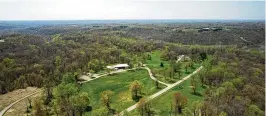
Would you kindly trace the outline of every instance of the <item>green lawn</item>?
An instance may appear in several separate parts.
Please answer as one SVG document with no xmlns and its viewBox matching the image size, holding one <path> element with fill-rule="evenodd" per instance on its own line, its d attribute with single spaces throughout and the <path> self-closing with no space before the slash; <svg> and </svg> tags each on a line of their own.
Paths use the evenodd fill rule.
<svg viewBox="0 0 266 116">
<path fill-rule="evenodd" d="M 139 81 L 143 84 L 142 95 L 143 97 L 148 96 L 160 90 L 161 89 L 156 89 L 154 81 L 150 79 L 147 70 L 141 69 L 139 69 L 135 71 L 129 71 L 121 73 L 115 74 L 116 75 L 102 77 L 98 79 L 88 82 L 82 85 L 81 90 L 81 91 L 88 92 L 91 98 L 90 103 L 92 107 L 92 109 L 95 109 L 99 108 L 103 106 L 100 100 L 100 94 L 101 92 L 106 90 L 110 90 L 114 92 L 114 95 L 112 99 L 111 107 L 117 111 L 121 111 L 136 103 L 136 102 L 131 99 L 131 95 L 129 91 L 129 86 L 134 80 L 138 80 Z M 160 85 L 162 89 L 165 86 L 161 85 Z"/>
<path fill-rule="evenodd" d="M 169 112 L 170 110 L 173 97 L 173 94 L 177 92 L 179 92 L 183 95 L 187 97 L 188 101 L 187 103 L 187 107 L 191 108 L 193 101 L 199 101 L 203 99 L 203 96 L 205 88 L 203 88 L 201 87 L 199 79 L 194 78 L 197 80 L 197 85 L 196 92 L 199 94 L 195 95 L 194 96 L 192 89 L 188 86 L 190 86 L 190 81 L 192 77 L 191 78 L 183 82 L 180 86 L 180 87 L 178 86 L 172 89 L 166 93 L 159 97 L 153 100 L 153 105 L 154 109 L 156 109 L 160 115 L 169 115 Z"/>
<path fill-rule="evenodd" d="M 153 110 L 155 111 L 157 115 L 162 116 L 169 116 L 169 112 L 171 108 L 171 104 L 173 99 L 173 94 L 177 92 L 179 92 L 183 95 L 186 96 L 188 101 L 186 107 L 187 107 L 191 108 L 193 101 L 199 101 L 203 100 L 203 97 L 205 88 L 202 88 L 200 83 L 199 79 L 195 78 L 197 81 L 197 85 L 196 92 L 199 94 L 195 95 L 193 94 L 191 88 L 189 87 L 190 85 L 190 81 L 192 77 L 190 78 L 182 83 L 181 84 L 179 89 L 179 85 L 172 89 L 160 96 L 156 98 L 151 101 Z M 131 114 L 132 116 L 134 115 L 138 115 L 137 109 L 131 112 Z"/>
<path fill-rule="evenodd" d="M 158 73 L 154 76 L 159 80 L 167 83 L 173 83 L 181 79 L 194 71 L 199 67 L 200 67 L 200 64 L 199 63 L 195 63 L 194 66 L 194 68 L 191 68 L 189 67 L 186 73 L 185 69 L 184 62 L 180 61 L 181 63 L 181 77 L 180 79 L 178 73 L 175 73 L 174 77 L 172 78 L 169 77 L 167 72 L 167 68 L 171 67 L 170 66 L 169 62 L 168 61 L 164 61 L 160 58 L 161 54 L 161 51 L 157 50 L 152 52 L 151 53 L 151 60 L 147 60 L 146 63 L 147 65 L 152 71 L 157 70 L 157 71 L 158 72 L 158 70 L 160 70 L 162 71 L 159 71 L 160 72 L 160 74 Z M 160 63 L 163 62 L 164 66 L 165 67 L 160 67 Z"/>
<path fill-rule="evenodd" d="M 147 60 L 146 62 L 147 66 L 151 69 L 156 69 L 154 68 L 159 69 L 163 67 L 160 67 L 160 63 L 163 62 L 165 68 L 169 67 L 169 65 L 170 65 L 168 61 L 164 61 L 160 58 L 161 54 L 161 51 L 158 50 L 151 52 L 150 56 L 151 54 L 151 60 Z"/>
</svg>

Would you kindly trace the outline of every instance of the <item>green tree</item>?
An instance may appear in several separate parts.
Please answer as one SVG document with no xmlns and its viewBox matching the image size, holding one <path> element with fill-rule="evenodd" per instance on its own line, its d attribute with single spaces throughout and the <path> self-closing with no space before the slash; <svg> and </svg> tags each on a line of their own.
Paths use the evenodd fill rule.
<svg viewBox="0 0 266 116">
<path fill-rule="evenodd" d="M 132 94 L 132 98 L 135 100 L 137 100 L 138 96 L 138 93 L 140 93 L 142 88 L 142 86 L 140 82 L 136 80 L 133 82 L 132 82 L 129 88 Z"/>
<path fill-rule="evenodd" d="M 89 105 L 90 103 L 90 99 L 88 94 L 84 92 L 82 92 L 77 95 L 71 97 L 70 99 L 71 103 L 75 110 L 77 110 L 79 112 L 80 116 L 82 116 L 82 115 L 85 110 Z"/>
<path fill-rule="evenodd" d="M 43 104 L 41 99 L 40 98 L 36 98 L 36 100 L 34 100 L 34 104 L 33 105 L 34 107 L 33 108 L 35 116 L 45 116 L 45 111 L 43 109 Z"/>
<path fill-rule="evenodd" d="M 109 112 L 109 110 L 105 107 L 101 107 L 101 108 L 93 110 L 92 112 L 92 116 L 108 116 Z"/>
<path fill-rule="evenodd" d="M 106 91 L 101 92 L 100 97 L 101 95 L 101 100 L 104 105 L 105 106 L 109 109 L 111 109 L 110 105 L 111 103 L 112 97 L 114 93 L 114 92 L 110 90 L 106 90 Z"/>
<path fill-rule="evenodd" d="M 182 113 L 182 108 L 184 108 L 184 107 L 187 103 L 187 97 L 186 97 L 182 95 L 178 92 L 176 93 L 174 93 L 173 96 L 173 105 L 175 110 L 173 111 L 180 113 Z"/>
<path fill-rule="evenodd" d="M 152 105 L 150 101 L 145 99 L 146 98 L 141 98 L 138 103 L 137 106 L 139 113 L 141 116 L 150 116 L 154 113 L 153 112 L 151 107 Z"/>
<path fill-rule="evenodd" d="M 220 112 L 219 116 L 228 116 L 226 112 Z"/>
<path fill-rule="evenodd" d="M 54 107 L 58 107 L 60 112 L 61 113 L 65 115 L 69 115 L 75 110 L 70 106 L 72 106 L 70 102 L 70 98 L 75 95 L 77 95 L 78 91 L 78 89 L 75 84 L 71 83 L 67 84 L 60 84 L 56 87 L 53 89 L 53 93 L 54 99 L 53 98 L 55 104 L 53 105 L 59 105 Z"/>
<path fill-rule="evenodd" d="M 60 66 L 62 61 L 60 56 L 56 56 L 55 63 L 57 68 L 58 67 Z"/>
<path fill-rule="evenodd" d="M 164 65 L 162 61 L 160 64 L 160 67 L 164 67 Z"/>
<path fill-rule="evenodd" d="M 192 90 L 194 95 L 195 93 L 196 95 L 196 86 L 197 88 L 196 84 L 197 82 L 193 77 L 190 81 L 190 87 Z"/>
<path fill-rule="evenodd" d="M 254 105 L 249 105 L 247 109 L 245 111 L 245 116 L 263 116 L 264 114 L 264 113 L 261 109 L 260 110 L 258 106 Z"/>
<path fill-rule="evenodd" d="M 156 88 L 159 89 L 159 81 L 157 80 L 156 79 L 155 84 Z"/>
</svg>

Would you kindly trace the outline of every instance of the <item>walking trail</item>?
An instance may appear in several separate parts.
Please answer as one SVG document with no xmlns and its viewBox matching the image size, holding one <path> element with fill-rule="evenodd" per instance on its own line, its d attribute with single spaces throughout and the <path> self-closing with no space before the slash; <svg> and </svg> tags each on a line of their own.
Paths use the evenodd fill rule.
<svg viewBox="0 0 266 116">
<path fill-rule="evenodd" d="M 178 85 L 184 81 L 188 79 L 192 76 L 200 71 L 203 67 L 204 66 L 202 66 L 197 69 L 197 70 L 185 77 L 181 80 L 180 80 L 175 83 L 171 84 L 165 88 L 158 92 L 152 95 L 147 99 L 150 100 L 151 100 L 157 97 L 166 92 L 174 87 Z M 135 104 L 126 109 L 127 112 L 129 112 L 135 109 L 136 108 L 138 103 Z M 123 111 L 119 114 L 123 115 Z"/>
</svg>

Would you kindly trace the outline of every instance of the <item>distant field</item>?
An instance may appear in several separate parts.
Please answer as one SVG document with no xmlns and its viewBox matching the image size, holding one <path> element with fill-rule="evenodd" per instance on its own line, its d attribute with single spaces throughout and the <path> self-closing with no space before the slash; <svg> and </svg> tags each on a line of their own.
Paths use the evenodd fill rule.
<svg viewBox="0 0 266 116">
<path fill-rule="evenodd" d="M 112 100 L 111 107 L 118 111 L 121 111 L 136 103 L 136 102 L 131 99 L 131 95 L 129 91 L 129 85 L 135 80 L 137 80 L 141 82 L 144 86 L 142 90 L 142 97 L 147 96 L 152 94 L 160 90 L 161 89 L 156 89 L 154 81 L 150 79 L 150 78 L 147 71 L 143 69 L 139 69 L 135 71 L 130 71 L 121 73 L 111 76 L 106 76 L 86 83 L 82 85 L 81 90 L 81 91 L 88 92 L 91 98 L 90 102 L 93 109 L 95 109 L 99 108 L 103 106 L 100 100 L 100 93 L 103 91 L 107 90 L 111 90 L 115 93 Z M 161 88 L 165 87 L 162 85 L 160 85 Z"/>
</svg>

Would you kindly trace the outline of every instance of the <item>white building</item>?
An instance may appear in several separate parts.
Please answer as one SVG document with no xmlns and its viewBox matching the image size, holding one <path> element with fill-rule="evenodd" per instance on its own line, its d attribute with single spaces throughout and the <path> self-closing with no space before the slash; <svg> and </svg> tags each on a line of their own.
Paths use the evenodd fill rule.
<svg viewBox="0 0 266 116">
<path fill-rule="evenodd" d="M 107 66 L 107 68 L 112 69 L 125 69 L 129 67 L 129 65 L 127 64 L 115 64 L 117 65 Z"/>
</svg>

